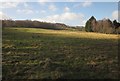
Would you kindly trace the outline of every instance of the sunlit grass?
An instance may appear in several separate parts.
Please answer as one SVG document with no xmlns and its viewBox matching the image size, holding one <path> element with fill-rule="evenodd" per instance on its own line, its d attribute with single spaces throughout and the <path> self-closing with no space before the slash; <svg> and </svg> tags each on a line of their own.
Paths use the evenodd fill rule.
<svg viewBox="0 0 120 81">
<path fill-rule="evenodd" d="M 11 28 L 9 29 L 17 30 L 23 32 L 36 33 L 50 34 L 55 35 L 59 35 L 69 37 L 81 38 L 85 38 L 98 39 L 118 39 L 118 35 L 112 34 L 106 34 L 98 33 L 88 32 L 76 31 L 62 30 L 49 30 L 45 29 L 31 28 Z"/>
</svg>

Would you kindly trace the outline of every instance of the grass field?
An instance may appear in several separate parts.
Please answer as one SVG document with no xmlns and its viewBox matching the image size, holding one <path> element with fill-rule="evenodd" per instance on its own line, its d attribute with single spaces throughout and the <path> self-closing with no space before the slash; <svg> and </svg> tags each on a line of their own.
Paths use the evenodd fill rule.
<svg viewBox="0 0 120 81">
<path fill-rule="evenodd" d="M 60 79 L 58 78 L 65 79 L 117 79 L 118 77 L 118 35 L 107 34 L 93 33 L 83 32 L 79 31 L 59 30 L 49 30 L 45 29 L 29 28 L 16 28 L 10 27 L 8 28 L 4 28 L 2 34 L 3 32 L 2 43 L 2 48 L 3 54 L 2 52 L 3 75 L 3 79 Z"/>
</svg>

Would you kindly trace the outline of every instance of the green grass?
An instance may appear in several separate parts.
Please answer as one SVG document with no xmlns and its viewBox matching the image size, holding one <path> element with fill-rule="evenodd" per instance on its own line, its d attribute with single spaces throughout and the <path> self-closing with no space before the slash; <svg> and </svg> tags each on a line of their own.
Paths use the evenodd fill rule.
<svg viewBox="0 0 120 81">
<path fill-rule="evenodd" d="M 2 34 L 3 32 L 2 43 L 2 48 L 3 54 L 2 52 L 3 76 L 2 74 L 3 79 L 60 79 L 58 78 L 67 79 L 117 79 L 118 77 L 118 35 L 106 34 L 94 33 L 82 32 L 78 31 L 58 30 L 36 29 L 38 28 L 15 28 L 9 27 L 11 28 L 4 28 Z"/>
</svg>

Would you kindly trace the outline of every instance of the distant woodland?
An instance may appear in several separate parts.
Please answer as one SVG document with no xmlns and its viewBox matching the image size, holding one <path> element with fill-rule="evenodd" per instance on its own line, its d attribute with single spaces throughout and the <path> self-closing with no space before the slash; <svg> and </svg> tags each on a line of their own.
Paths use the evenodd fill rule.
<svg viewBox="0 0 120 81">
<path fill-rule="evenodd" d="M 86 23 L 85 27 L 85 31 L 90 32 L 97 32 L 101 33 L 114 34 L 120 34 L 120 23 L 115 20 L 113 22 L 109 19 L 97 20 L 99 21 L 96 20 L 94 16 L 92 16 Z"/>
<path fill-rule="evenodd" d="M 81 26 L 69 26 L 62 23 L 54 23 L 42 22 L 38 21 L 24 20 L 0 20 L 2 21 L 2 25 L 3 29 L 5 27 L 20 27 L 35 28 L 40 28 L 47 29 L 62 30 L 69 30 L 67 29 L 72 30 L 76 30 L 90 32 L 106 33 L 107 34 L 120 34 L 120 23 L 115 20 L 113 22 L 109 19 L 98 20 L 98 21 L 96 20 L 94 16 L 93 16 L 86 22 L 85 27 Z"/>
<path fill-rule="evenodd" d="M 75 30 L 84 31 L 85 28 L 82 26 L 69 26 L 62 23 L 56 23 L 42 22 L 38 21 L 24 20 L 0 20 L 2 21 L 2 25 L 3 29 L 5 27 L 21 27 L 34 28 L 40 28 L 47 29 L 60 30 Z"/>
</svg>

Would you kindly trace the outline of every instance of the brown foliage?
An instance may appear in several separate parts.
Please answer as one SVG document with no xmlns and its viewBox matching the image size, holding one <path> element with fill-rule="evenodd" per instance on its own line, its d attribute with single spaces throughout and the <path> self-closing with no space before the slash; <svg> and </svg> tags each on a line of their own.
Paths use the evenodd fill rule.
<svg viewBox="0 0 120 81">
<path fill-rule="evenodd" d="M 107 33 L 110 34 L 110 33 L 120 33 L 119 31 L 119 28 L 120 26 L 119 26 L 119 23 L 117 23 L 116 21 L 113 22 L 109 19 L 98 20 L 98 21 L 93 16 L 88 20 L 90 22 L 89 27 L 86 27 L 86 28 L 89 28 L 88 30 L 92 30 L 92 32 L 100 32 L 100 33 Z M 86 26 L 88 26 L 87 24 Z M 90 33 L 91 31 L 89 31 Z M 91 29 L 90 28 L 91 28 Z M 87 30 L 87 29 L 86 30 Z"/>
</svg>

